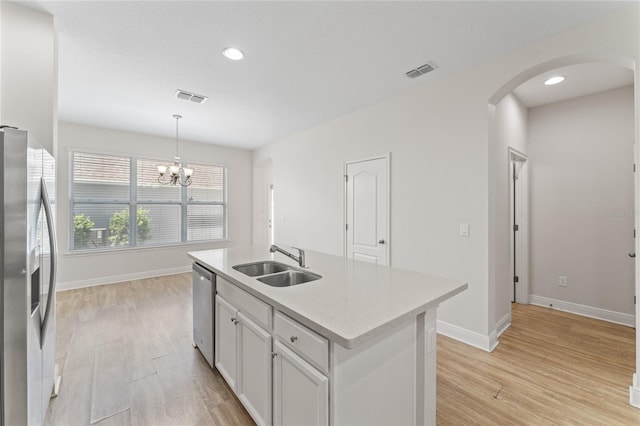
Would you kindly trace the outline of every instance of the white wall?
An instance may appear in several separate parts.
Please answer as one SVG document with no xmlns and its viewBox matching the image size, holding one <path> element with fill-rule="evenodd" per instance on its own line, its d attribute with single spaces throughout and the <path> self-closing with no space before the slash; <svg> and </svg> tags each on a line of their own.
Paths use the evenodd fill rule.
<svg viewBox="0 0 640 426">
<path fill-rule="evenodd" d="M 54 27 L 54 18 L 50 15 L 27 8 L 8 1 L 1 1 L 0 6 L 2 10 L 1 19 L 1 62 L 2 66 L 0 86 L 2 90 L 0 94 L 2 108 L 0 112 L 0 124 L 15 126 L 29 131 L 30 136 L 34 137 L 50 152 L 55 154 L 55 145 L 57 114 L 57 32 Z"/>
<path fill-rule="evenodd" d="M 633 315 L 635 311 L 633 300 L 634 292 L 634 261 L 627 254 L 634 251 L 633 231 L 634 227 L 633 146 L 634 142 L 634 86 L 627 87 L 529 109 L 530 220 L 530 274 L 532 295 Z M 568 276 L 568 287 L 558 287 L 559 275 Z"/>
<path fill-rule="evenodd" d="M 512 234 L 510 212 L 510 197 L 509 148 L 513 148 L 523 154 L 527 154 L 527 109 L 514 94 L 508 94 L 495 108 L 493 119 L 493 143 L 489 145 L 489 167 L 490 197 L 495 208 L 495 214 L 489 217 L 490 229 L 495 230 L 488 236 L 492 244 L 496 248 L 489 258 L 490 267 L 493 271 L 495 294 L 489 298 L 495 301 L 492 325 L 510 323 L 511 303 L 513 288 L 510 248 Z"/>
<path fill-rule="evenodd" d="M 129 154 L 172 161 L 175 154 L 175 139 L 163 138 L 61 122 L 59 129 L 58 179 L 57 188 L 57 227 L 60 252 L 58 282 L 61 289 L 89 285 L 93 285 L 179 272 L 188 270 L 191 262 L 185 254 L 189 251 L 221 247 L 251 245 L 251 155 L 250 151 L 180 140 L 180 154 L 184 162 L 200 162 L 227 166 L 228 214 L 228 242 L 188 244 L 162 248 L 142 248 L 95 253 L 69 254 L 70 211 L 69 190 L 69 148 L 118 154 Z"/>
<path fill-rule="evenodd" d="M 478 135 L 486 135 L 486 102 L 467 103 L 463 100 L 468 96 L 483 98 L 481 90 L 462 81 L 459 85 L 434 86 L 430 94 L 425 93 L 424 86 L 403 96 L 355 113 L 256 152 L 253 159 L 256 163 L 272 158 L 276 192 L 276 241 L 339 255 L 343 255 L 343 169 L 344 161 L 391 151 L 391 230 L 389 239 L 391 248 L 391 264 L 397 267 L 435 273 L 470 282 L 470 289 L 457 300 L 470 315 L 460 320 L 461 326 L 487 333 L 486 252 L 486 182 L 482 190 L 482 178 L 487 172 L 487 154 Z M 458 222 L 471 223 L 471 238 L 457 237 Z M 445 113 L 459 106 L 460 119 Z M 437 103 L 424 101 L 428 96 L 443 100 Z M 483 117 L 466 121 L 464 117 Z M 484 315 L 484 320 L 476 321 Z"/>
<path fill-rule="evenodd" d="M 489 147 L 488 102 L 499 89 L 518 74 L 539 64 L 560 57 L 588 52 L 619 55 L 633 61 L 638 59 L 638 14 L 635 5 L 606 17 L 446 77 L 439 77 L 437 71 L 417 80 L 413 90 L 320 126 L 292 136 L 254 152 L 253 160 L 256 167 L 271 158 L 276 189 L 276 241 L 336 254 L 343 252 L 343 161 L 391 151 L 391 262 L 393 266 L 438 274 L 469 283 L 470 289 L 440 306 L 439 318 L 450 325 L 448 332 L 489 350 L 495 343 L 495 283 L 489 269 L 489 253 L 494 253 L 489 218 L 496 214 L 497 206 L 489 197 Z M 470 222 L 470 238 L 457 236 L 459 222 Z M 254 219 L 264 207 L 261 194 L 254 192 Z"/>
</svg>

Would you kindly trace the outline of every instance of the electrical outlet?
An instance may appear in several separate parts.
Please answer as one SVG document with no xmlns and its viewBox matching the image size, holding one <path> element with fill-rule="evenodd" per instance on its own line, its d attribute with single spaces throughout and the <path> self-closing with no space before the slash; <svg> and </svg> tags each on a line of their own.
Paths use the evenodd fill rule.
<svg viewBox="0 0 640 426">
<path fill-rule="evenodd" d="M 563 287 L 567 287 L 568 284 L 568 280 L 566 276 L 559 276 L 558 279 L 558 286 Z"/>
</svg>

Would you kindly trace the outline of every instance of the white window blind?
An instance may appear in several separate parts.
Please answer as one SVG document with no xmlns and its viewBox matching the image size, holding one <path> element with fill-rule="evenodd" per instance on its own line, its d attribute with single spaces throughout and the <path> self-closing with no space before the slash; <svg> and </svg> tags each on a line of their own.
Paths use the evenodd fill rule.
<svg viewBox="0 0 640 426">
<path fill-rule="evenodd" d="M 190 164 L 187 166 L 193 169 L 193 184 L 187 188 L 187 241 L 193 241 L 226 238 L 226 231 L 225 184 L 225 169 L 221 167 Z"/>
<path fill-rule="evenodd" d="M 158 162 L 144 159 L 137 159 L 137 192 L 138 236 L 137 241 L 138 245 L 153 245 L 167 243 L 181 242 L 181 200 L 182 186 L 163 185 L 158 182 L 158 173 L 157 166 Z"/>
<path fill-rule="evenodd" d="M 74 196 L 84 201 L 98 201 L 96 200 L 128 202 L 130 190 L 130 159 L 125 157 L 118 157 L 102 155 L 97 155 L 81 153 L 73 153 L 73 178 Z"/>
<path fill-rule="evenodd" d="M 70 245 L 72 251 L 104 250 L 122 247 L 150 246 L 194 241 L 226 239 L 226 171 L 224 167 L 192 164 L 187 166 L 193 169 L 193 184 L 187 187 L 158 184 L 157 161 L 140 158 L 73 152 L 71 162 L 72 235 Z"/>
</svg>

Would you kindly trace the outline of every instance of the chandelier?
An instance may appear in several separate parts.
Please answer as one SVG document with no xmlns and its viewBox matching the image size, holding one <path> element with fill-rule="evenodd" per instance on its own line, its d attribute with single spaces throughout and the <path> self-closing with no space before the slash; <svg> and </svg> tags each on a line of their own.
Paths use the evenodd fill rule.
<svg viewBox="0 0 640 426">
<path fill-rule="evenodd" d="M 175 185 L 179 184 L 185 187 L 191 185 L 192 181 L 191 177 L 193 173 L 193 169 L 183 167 L 180 161 L 179 150 L 178 120 L 183 117 L 180 115 L 172 115 L 176 120 L 176 154 L 174 158 L 174 164 L 170 166 L 159 165 L 158 168 L 159 175 L 158 180 L 159 183 L 165 185 Z"/>
</svg>

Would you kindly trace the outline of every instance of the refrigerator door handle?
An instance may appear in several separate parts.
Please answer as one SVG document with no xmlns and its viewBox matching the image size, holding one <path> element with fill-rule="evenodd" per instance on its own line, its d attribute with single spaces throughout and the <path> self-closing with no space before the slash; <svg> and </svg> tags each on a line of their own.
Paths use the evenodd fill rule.
<svg viewBox="0 0 640 426">
<path fill-rule="evenodd" d="M 57 257 L 57 249 L 55 229 L 50 201 L 44 178 L 41 178 L 41 200 L 43 204 L 45 213 L 48 231 L 50 251 L 50 273 L 48 294 L 45 314 L 42 325 L 40 344 L 41 348 L 44 346 L 48 324 L 51 316 L 53 307 L 52 304 L 55 296 Z"/>
</svg>

